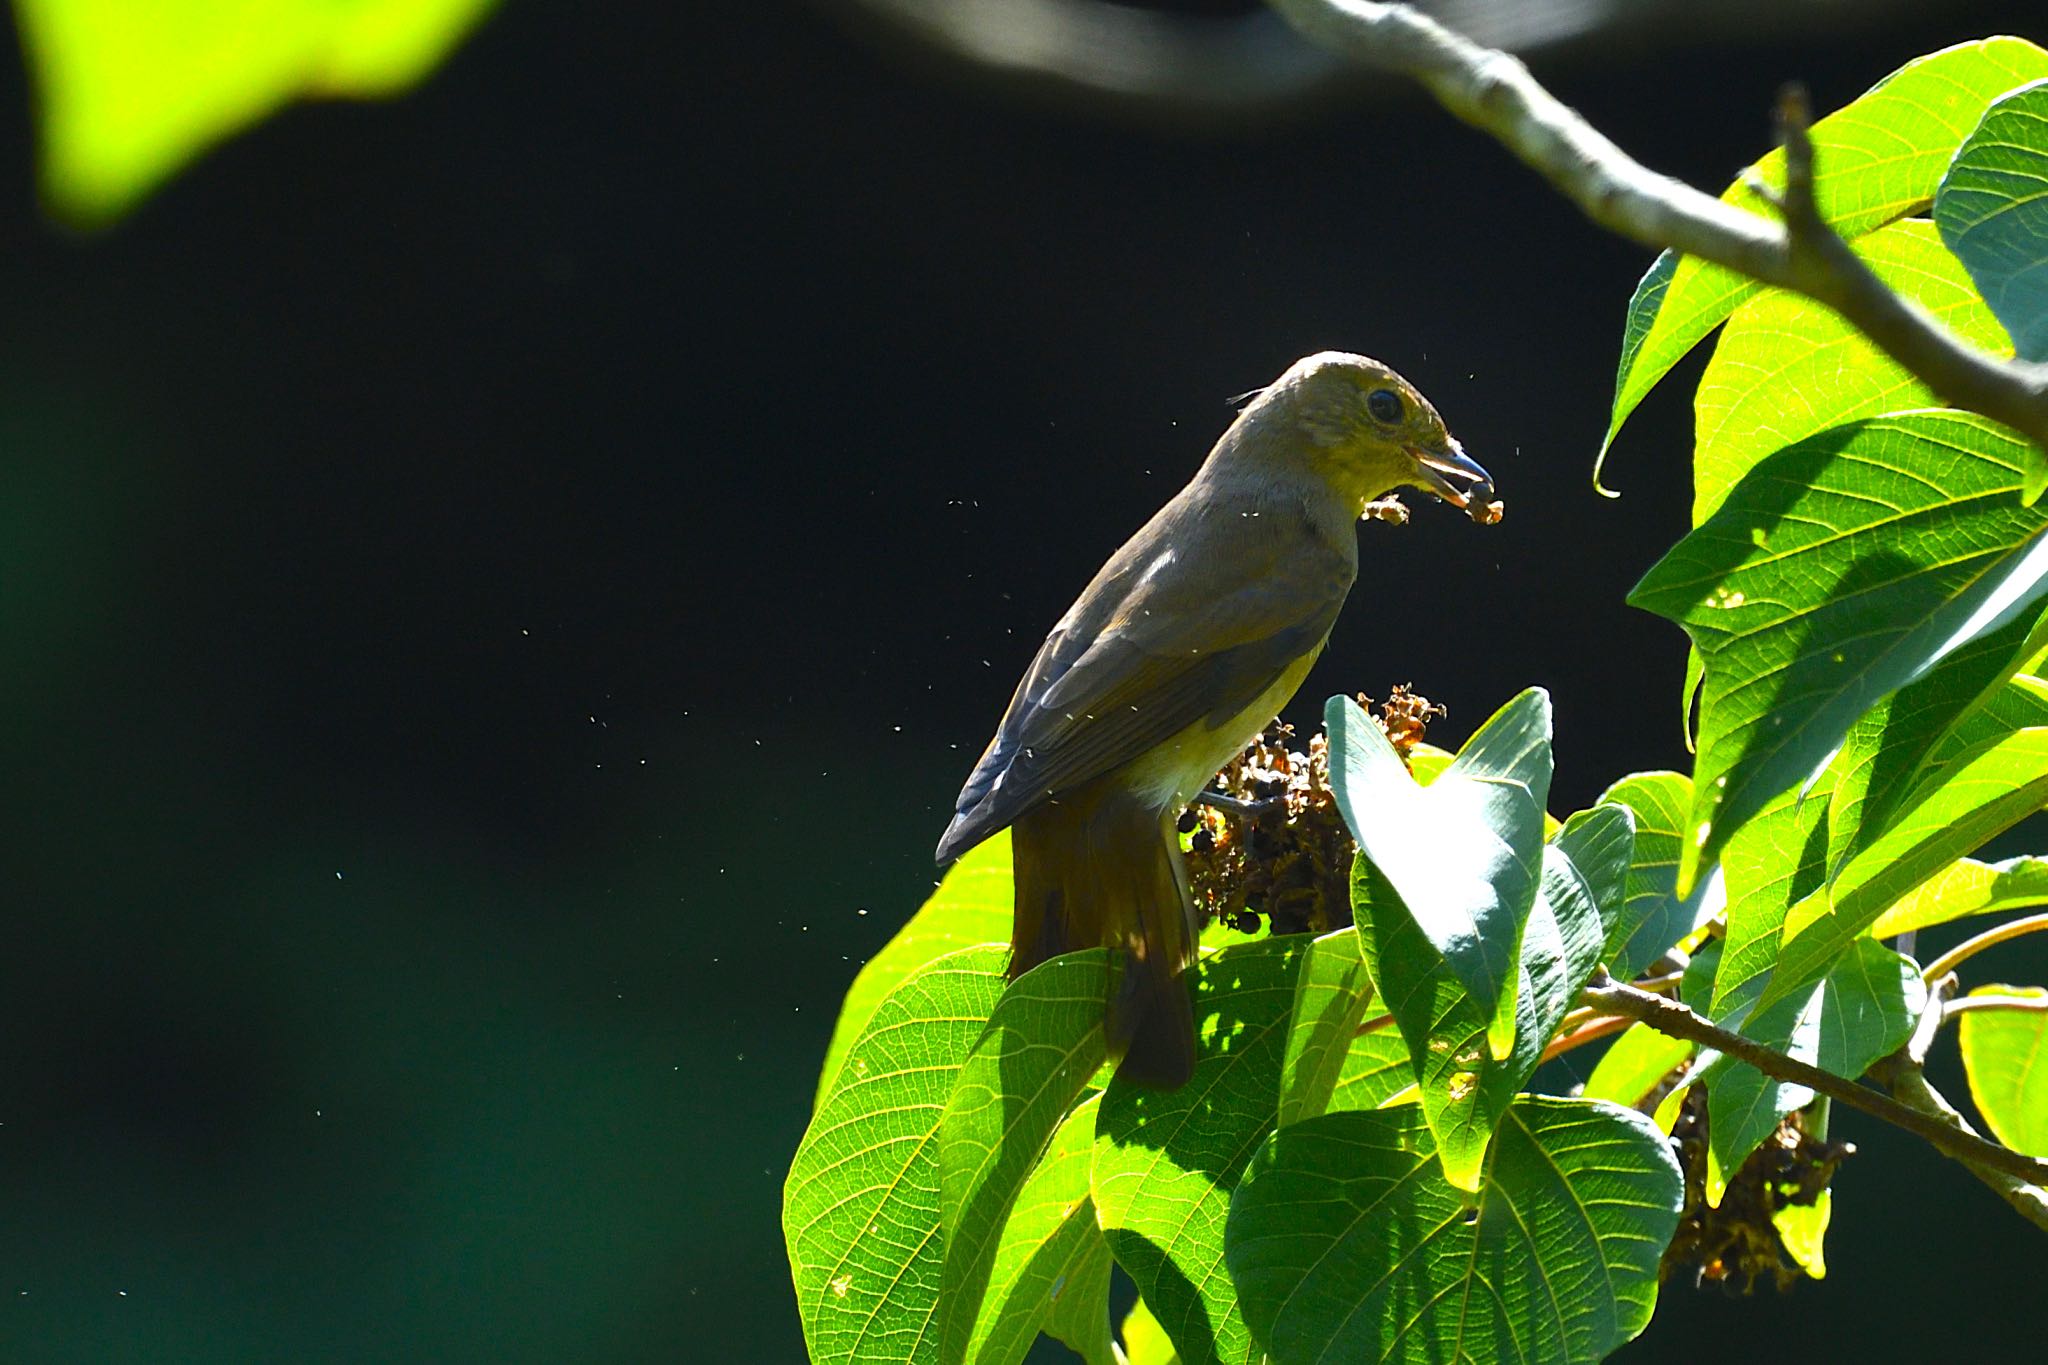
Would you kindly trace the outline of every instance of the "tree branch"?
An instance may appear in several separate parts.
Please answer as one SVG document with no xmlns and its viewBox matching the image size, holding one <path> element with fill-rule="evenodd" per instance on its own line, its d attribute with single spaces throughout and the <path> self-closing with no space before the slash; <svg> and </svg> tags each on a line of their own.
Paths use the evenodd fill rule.
<svg viewBox="0 0 2048 1365">
<path fill-rule="evenodd" d="M 1492 136 L 1601 226 L 1646 246 L 1676 250 L 1809 297 L 1835 310 L 1948 402 L 2004 422 L 2048 452 L 2048 366 L 1992 356 L 1964 342 L 1915 304 L 1892 292 L 1822 219 L 1812 196 L 1813 155 L 1803 94 L 1788 90 L 1777 110 L 1788 162 L 1783 225 L 1750 213 L 1642 166 L 1546 90 L 1518 59 L 1472 42 L 1405 5 L 1364 0 L 1268 0 L 1271 5 L 1310 40 L 1363 66 L 1406 73 L 1422 83 L 1448 112 Z"/>
<path fill-rule="evenodd" d="M 1872 1077 L 1884 1082 L 1897 1100 L 1954 1131 L 1976 1137 L 1976 1130 L 1925 1078 L 1922 1066 L 1946 1015 L 1955 1009 L 1949 998 L 1957 983 L 1952 975 L 1930 976 L 1927 1002 L 1909 1043 L 1871 1069 Z M 1963 1164 L 1983 1183 L 2005 1199 L 2022 1216 L 2048 1232 L 2048 1191 L 2037 1178 L 2029 1179 L 1967 1159 Z"/>
<path fill-rule="evenodd" d="M 2031 933 L 2048 931 L 2048 912 L 2009 920 L 1958 944 L 1929 964 L 1924 973 L 1929 981 L 1937 980 L 1954 970 L 1959 964 L 1989 947 Z"/>
<path fill-rule="evenodd" d="M 1750 1065 L 1772 1078 L 1800 1085 L 1915 1134 L 1949 1156 L 1974 1168 L 1983 1167 L 2035 1187 L 2048 1180 L 2048 1161 L 2041 1161 L 1986 1140 L 1972 1131 L 1776 1051 L 1708 1022 L 1682 1003 L 1614 981 L 1604 970 L 1596 971 L 1581 999 L 1605 1012 L 1631 1018 L 1667 1035 L 1707 1046 Z"/>
</svg>

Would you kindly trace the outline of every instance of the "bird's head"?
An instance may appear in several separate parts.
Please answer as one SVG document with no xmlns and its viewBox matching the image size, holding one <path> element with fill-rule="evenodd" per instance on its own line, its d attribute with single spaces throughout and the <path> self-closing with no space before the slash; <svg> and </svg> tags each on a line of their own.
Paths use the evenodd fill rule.
<svg viewBox="0 0 2048 1365">
<path fill-rule="evenodd" d="M 1433 493 L 1479 520 L 1487 519 L 1494 492 L 1489 473 L 1465 454 L 1431 403 L 1392 368 L 1364 356 L 1333 351 L 1314 354 L 1294 363 L 1245 410 L 1239 421 L 1261 429 L 1261 445 L 1305 460 L 1325 481 L 1361 505 L 1403 486 Z"/>
</svg>

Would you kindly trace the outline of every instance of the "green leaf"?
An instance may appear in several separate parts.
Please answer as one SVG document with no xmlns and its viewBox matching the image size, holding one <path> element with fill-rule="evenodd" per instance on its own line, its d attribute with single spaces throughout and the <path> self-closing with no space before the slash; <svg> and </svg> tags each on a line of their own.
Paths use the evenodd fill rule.
<svg viewBox="0 0 2048 1365">
<path fill-rule="evenodd" d="M 1690 988 L 1702 979 L 1699 974 L 1712 962 L 1707 1001 L 1688 993 L 1686 1002 L 1718 1022 L 1734 1028 L 1758 998 L 1779 961 L 1786 918 L 1791 906 L 1824 887 L 1827 867 L 1827 816 L 1835 774 L 1831 768 L 1819 779 L 1813 792 L 1782 792 L 1731 838 L 1720 864 L 1725 894 L 1725 932 L 1722 942 L 1696 953 L 1684 979 Z"/>
<path fill-rule="evenodd" d="M 2018 38 L 1999 37 L 1962 44 L 1916 59 L 1843 108 L 1816 122 L 1811 131 L 1820 172 L 1815 191 L 1822 216 L 1849 240 L 1931 203 L 1951 155 L 1994 100 L 2015 87 L 2048 76 L 2048 52 Z M 1724 267 L 1666 254 L 1651 269 L 1631 301 L 1610 424 L 1602 445 L 1602 457 L 1627 416 L 1669 368 L 1760 287 Z M 1775 188 L 1783 187 L 1783 153 L 1774 149 L 1722 194 L 1724 201 L 1772 216 L 1776 215 L 1745 181 L 1749 173 Z"/>
<path fill-rule="evenodd" d="M 1881 939 L 1970 916 L 2048 904 L 2048 858 L 2022 856 L 1991 864 L 1963 858 L 1937 873 L 1884 911 L 1865 933 Z"/>
<path fill-rule="evenodd" d="M 1584 947 L 1595 964 L 1605 959 L 1606 944 L 1625 933 L 1628 885 L 1635 851 L 1635 815 L 1625 802 L 1603 802 L 1569 817 L 1551 842 L 1568 859 L 1564 867 L 1577 881 L 1572 893 L 1575 907 L 1581 903 L 1590 914 L 1568 918 L 1565 905 L 1553 894 L 1553 909 L 1568 936 L 1590 936 L 1594 941 Z M 1551 865 L 1546 862 L 1546 876 L 1551 875 Z"/>
<path fill-rule="evenodd" d="M 882 1000 L 913 973 L 931 961 L 965 947 L 984 944 L 1009 944 L 1014 901 L 1010 834 L 1006 829 L 968 852 L 947 873 L 931 897 L 862 969 L 845 995 L 821 1072 L 815 1104 L 823 1104 L 848 1049 Z"/>
<path fill-rule="evenodd" d="M 1019 977 L 1003 994 L 955 1080 L 940 1126 L 941 1208 L 946 1247 L 941 1289 L 941 1362 L 969 1360 L 968 1345 L 1013 1204 L 1062 1119 L 1107 1057 L 1103 1016 L 1112 985 L 1108 952 L 1099 948 L 1052 958 Z"/>
<path fill-rule="evenodd" d="M 1135 1303 L 1121 1326 L 1126 1365 L 1180 1365 L 1179 1358 L 1169 1338 L 1141 1297 Z"/>
<path fill-rule="evenodd" d="M 1621 1033 L 1602 1057 L 1587 1080 L 1581 1097 L 1588 1099 L 1603 1099 L 1640 1111 L 1652 1092 L 1693 1056 L 1693 1044 L 1669 1037 L 1637 1022 Z"/>
<path fill-rule="evenodd" d="M 1800 440 L 1853 420 L 1940 404 L 1935 394 L 1837 313 L 1803 296 L 1771 289 L 1746 302 L 1728 319 L 1695 395 L 1694 525 L 1707 520 L 1738 481 L 1763 458 Z M 1980 349 L 2006 357 L 2013 352 L 2006 333 L 1958 260 L 1943 246 L 1933 223 L 1916 219 L 1892 223 L 1863 236 L 1853 248 L 1894 291 L 1918 303 L 1943 325 Z"/>
<path fill-rule="evenodd" d="M 1476 1204 L 1440 1176 L 1427 1124 L 1410 1108 L 1333 1113 L 1278 1131 L 1264 1144 L 1233 1199 L 1228 1234 L 1229 1267 L 1255 1334 L 1276 1365 L 1316 1362 L 1595 1362 L 1642 1330 L 1655 1307 L 1659 1256 L 1675 1230 L 1683 1183 L 1666 1141 L 1645 1117 L 1603 1103 L 1530 1096 L 1517 1101 L 1504 1118 Z"/>
<path fill-rule="evenodd" d="M 1981 742 L 1932 774 L 1886 834 L 1848 864 L 1831 887 L 1811 893 L 1788 912 L 1784 927 L 1784 946 L 1763 1002 L 1786 998 L 1816 978 L 1887 909 L 1954 860 L 2048 803 L 2048 727 L 2029 727 Z"/>
<path fill-rule="evenodd" d="M 958 951 L 922 966 L 884 998 L 849 1050 L 834 1086 L 815 1114 L 795 1156 L 784 1191 L 783 1225 L 804 1335 L 813 1362 L 904 1362 L 937 1357 L 939 1296 L 943 1258 L 939 1125 L 954 1081 L 1003 990 L 1004 949 L 981 947 Z"/>
<path fill-rule="evenodd" d="M 311 96 L 383 97 L 401 92 L 426 76 L 491 7 L 491 0 L 228 0 L 16 0 L 22 39 L 37 84 L 44 193 L 54 210 L 76 222 L 102 222 L 117 216 L 189 159 L 296 98 Z"/>
<path fill-rule="evenodd" d="M 1979 722 L 2006 706 L 2001 696 L 2015 671 L 2041 644 L 2044 623 L 2024 615 L 1958 648 L 1919 679 L 1878 702 L 1852 725 L 1833 767 L 1838 777 L 1830 800 L 1828 866 L 1836 870 L 1889 829 L 1901 801 L 1926 778 L 1940 755 L 1956 746 L 1963 721 Z M 2028 722 L 2015 716 L 2005 720 L 2008 729 Z"/>
<path fill-rule="evenodd" d="M 2004 1145 L 2033 1156 L 2048 1158 L 2048 988 L 1993 985 L 1970 992 L 1970 996 L 2001 996 L 2040 1002 L 2040 1009 L 1969 1010 L 1959 1016 L 1959 1042 L 1972 1098 L 1990 1129 Z"/>
<path fill-rule="evenodd" d="M 1487 1045 L 1497 1060 L 1512 1049 L 1518 950 L 1540 877 L 1544 814 L 1551 774 L 1549 700 L 1540 689 L 1529 689 L 1506 705 L 1472 736 L 1449 767 L 1426 788 L 1416 785 L 1380 728 L 1353 701 L 1332 697 L 1325 711 L 1334 795 L 1362 854 L 1385 876 L 1425 939 L 1488 1018 Z"/>
<path fill-rule="evenodd" d="M 1585 892 L 1585 881 L 1558 846 L 1543 849 L 1544 871 L 1540 892 L 1527 919 L 1517 970 L 1520 983 L 1513 1047 L 1508 1058 L 1493 1058 L 1486 1042 L 1487 1017 L 1421 933 L 1396 892 L 1367 858 L 1356 859 L 1353 871 L 1354 915 L 1375 979 L 1393 993 L 1383 998 L 1402 1032 L 1426 1121 L 1431 1127 L 1446 1178 L 1462 1188 L 1477 1189 L 1495 1126 L 1539 1062 L 1547 1043 L 1597 961 L 1601 942 L 1598 912 Z"/>
<path fill-rule="evenodd" d="M 1373 993 L 1360 938 L 1355 928 L 1348 927 L 1313 940 L 1300 966 L 1283 1059 L 1277 1118 L 1280 1124 L 1292 1123 L 1324 1111 L 1345 1068 L 1350 1047 Z"/>
<path fill-rule="evenodd" d="M 1711 518 L 1673 548 L 1633 591 L 1630 601 L 1683 626 L 1706 667 L 1690 838 L 1682 841 L 1680 887 L 1689 887 L 1698 865 L 1715 857 L 1731 832 L 1774 796 L 1815 773 L 1837 748 L 1852 723 L 1880 698 L 1915 680 L 1954 650 L 2020 616 L 2048 592 L 2048 513 L 2019 503 L 2027 446 L 1986 419 L 1945 410 L 1878 417 L 1821 433 L 1759 463 Z"/>
<path fill-rule="evenodd" d="M 1994 311 L 2010 330 L 2020 355 L 2030 360 L 2048 359 L 2048 84 L 2036 81 L 1995 101 L 1957 152 L 1934 198 L 1933 217 L 1950 249 L 1961 258 Z"/>
<path fill-rule="evenodd" d="M 1820 1280 L 1826 1277 L 1824 1238 L 1831 1219 L 1832 1189 L 1822 1189 L 1811 1204 L 1783 1203 L 1771 1209 L 1771 1221 L 1788 1255 L 1811 1279 Z"/>
<path fill-rule="evenodd" d="M 1596 805 L 1625 805 L 1634 815 L 1635 834 L 1623 905 L 1608 926 L 1603 956 L 1612 974 L 1623 981 L 1635 977 L 1671 949 L 1692 929 L 1693 910 L 1677 894 L 1676 886 L 1681 844 L 1692 798 L 1691 778 L 1677 772 L 1646 772 L 1624 777 L 1601 794 Z"/>
<path fill-rule="evenodd" d="M 1023 1360 L 1041 1330 L 1057 1335 L 1092 1365 L 1107 1365 L 1111 1360 L 1108 1296 L 1111 1259 L 1095 1219 L 1089 1184 L 1099 1096 L 1090 1096 L 1065 1118 L 1019 1193 L 1002 1234 L 966 1358 L 976 1365 L 1014 1365 Z"/>
<path fill-rule="evenodd" d="M 1408 1046 L 1396 1027 L 1383 1027 L 1355 1037 L 1350 1044 L 1339 1078 L 1326 1105 L 1327 1110 L 1376 1108 L 1413 1089 L 1416 1083 Z"/>
<path fill-rule="evenodd" d="M 1115 1260 L 1131 1277 L 1187 1365 L 1246 1365 L 1253 1347 L 1222 1265 L 1224 1226 L 1231 1192 L 1251 1155 L 1275 1123 L 1283 1058 L 1306 939 L 1280 936 L 1204 956 L 1192 970 L 1198 1058 L 1190 1081 L 1174 1092 L 1147 1091 L 1118 1078 L 1108 1087 L 1098 1119 L 1091 1191 Z"/>
<path fill-rule="evenodd" d="M 1858 941 L 1823 980 L 1798 997 L 1763 1003 L 1753 1014 L 1724 1024 L 1777 1051 L 1847 1079 L 1859 1078 L 1870 1065 L 1905 1043 L 1925 1003 L 1925 987 L 1918 968 L 1909 960 L 1867 939 Z M 1710 1118 L 1706 1192 L 1708 1203 L 1719 1206 L 1727 1179 L 1786 1115 L 1813 1102 L 1810 1088 L 1771 1079 L 1748 1065 L 1723 1054 L 1704 1068 Z"/>
</svg>

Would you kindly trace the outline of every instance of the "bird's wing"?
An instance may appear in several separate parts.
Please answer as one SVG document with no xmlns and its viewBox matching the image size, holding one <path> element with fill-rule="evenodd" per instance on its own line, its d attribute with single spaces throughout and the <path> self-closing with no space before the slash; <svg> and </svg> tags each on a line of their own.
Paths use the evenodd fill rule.
<svg viewBox="0 0 2048 1365">
<path fill-rule="evenodd" d="M 963 789 L 937 857 L 943 864 L 1051 797 L 1110 773 L 1202 720 L 1219 726 L 1241 713 L 1293 663 L 1325 639 L 1351 585 L 1353 568 L 1318 544 L 1299 554 L 1261 564 L 1234 563 L 1231 574 L 1249 573 L 1234 589 L 1210 596 L 1207 584 L 1187 584 L 1188 574 L 1136 576 L 1115 603 L 1090 603 L 1089 597 L 1047 639 L 1026 671 L 994 738 Z M 1257 548 L 1226 543 L 1205 548 L 1210 552 Z"/>
</svg>

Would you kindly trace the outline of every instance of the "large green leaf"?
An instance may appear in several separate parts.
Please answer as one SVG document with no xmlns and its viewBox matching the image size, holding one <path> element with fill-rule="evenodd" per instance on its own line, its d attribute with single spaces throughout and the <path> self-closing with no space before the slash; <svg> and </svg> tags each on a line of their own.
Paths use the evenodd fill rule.
<svg viewBox="0 0 2048 1365">
<path fill-rule="evenodd" d="M 946 1365 L 969 1360 L 968 1345 L 1013 1204 L 1057 1127 L 1105 1059 L 1104 1014 L 1112 983 L 1107 951 L 1099 948 L 1052 958 L 1022 976 L 1006 989 L 960 1070 L 945 1109 L 940 1127 L 941 1207 L 946 1246 L 942 1284 L 941 1361 Z"/>
<path fill-rule="evenodd" d="M 1925 987 L 1913 962 L 1865 938 L 1840 960 L 1826 978 L 1797 998 L 1786 998 L 1723 1024 L 1737 1025 L 1744 1036 L 1838 1076 L 1853 1079 L 1906 1041 L 1925 1002 Z M 1787 1114 L 1810 1103 L 1815 1096 L 1809 1088 L 1773 1079 L 1744 1063 L 1722 1055 L 1704 1070 L 1710 1116 L 1706 1196 L 1710 1204 L 1719 1205 L 1729 1177 Z"/>
<path fill-rule="evenodd" d="M 2021 856 L 1990 865 L 1967 857 L 1947 866 L 1886 909 L 1866 932 L 1873 937 L 1883 938 L 1971 916 L 2048 904 L 2048 858 Z"/>
<path fill-rule="evenodd" d="M 191 157 L 302 95 L 377 97 L 399 93 L 430 72 L 493 4 L 488 0 L 15 0 L 24 44 L 37 84 L 44 190 L 52 206 L 71 219 L 90 222 L 115 217 Z"/>
<path fill-rule="evenodd" d="M 1096 1221 L 1089 1182 L 1099 1096 L 1092 1096 L 1076 1107 L 1061 1124 L 1018 1195 L 1002 1235 L 966 1359 L 977 1365 L 1014 1365 L 1023 1360 L 1041 1330 L 1059 1336 L 1091 1365 L 1111 1365 L 1108 1294 L 1111 1259 Z"/>
<path fill-rule="evenodd" d="M 1763 458 L 1811 435 L 1856 419 L 1940 405 L 1934 393 L 1833 310 L 1788 291 L 1769 290 L 1747 301 L 1727 320 L 1695 395 L 1694 524 L 1707 520 L 1739 480 Z M 1919 304 L 1944 326 L 1984 351 L 2010 356 L 2012 347 L 2005 330 L 1930 222 L 1913 218 L 1881 227 L 1858 240 L 1854 248 L 1892 289 Z"/>
<path fill-rule="evenodd" d="M 1014 898 L 1010 833 L 1007 828 L 968 852 L 947 873 L 931 897 L 872 959 L 863 966 L 843 999 L 820 1076 L 815 1104 L 822 1104 L 847 1051 L 881 1001 L 916 970 L 939 957 L 969 946 L 1010 941 Z"/>
<path fill-rule="evenodd" d="M 1811 792 L 1788 791 L 1780 794 L 1734 835 L 1726 849 L 1720 867 L 1725 893 L 1725 932 L 1721 943 L 1696 954 L 1685 975 L 1689 989 L 1704 981 L 1709 989 L 1704 1001 L 1688 994 L 1687 1003 L 1730 1027 L 1736 1027 L 1761 994 L 1780 958 L 1786 917 L 1792 905 L 1825 888 L 1828 799 L 1835 775 L 1832 769 L 1822 775 Z M 1701 976 L 1708 963 L 1714 964 L 1710 975 Z"/>
<path fill-rule="evenodd" d="M 1004 949 L 979 947 L 948 954 L 913 973 L 885 997 L 856 1039 L 796 1153 L 784 1191 L 783 1224 L 804 1336 L 813 1362 L 922 1362 L 936 1359 L 943 1259 L 939 1127 L 953 1082 L 1003 991 Z"/>
<path fill-rule="evenodd" d="M 1345 1068 L 1349 1051 L 1373 994 L 1360 936 L 1354 927 L 1348 927 L 1313 940 L 1299 970 L 1291 1020 L 1285 1046 L 1276 1121 L 1283 1125 L 1323 1112 Z"/>
<path fill-rule="evenodd" d="M 1632 1109 L 1641 1109 L 1654 1090 L 1692 1057 L 1694 1046 L 1686 1041 L 1672 1038 L 1637 1022 L 1621 1033 L 1607 1050 L 1586 1081 L 1581 1097 L 1588 1099 L 1605 1099 Z"/>
<path fill-rule="evenodd" d="M 1603 926 L 1588 881 L 1557 843 L 1544 846 L 1542 887 L 1527 919 L 1517 969 L 1519 984 L 1513 1048 L 1505 1059 L 1492 1056 L 1487 1045 L 1487 1017 L 1417 927 L 1398 894 L 1367 858 L 1354 862 L 1353 905 L 1359 933 L 1375 977 L 1390 993 L 1382 997 L 1402 1032 L 1426 1122 L 1430 1124 L 1445 1177 L 1462 1188 L 1477 1190 L 1496 1125 L 1540 1060 L 1544 1049 L 1600 956 Z M 1611 806 L 1594 830 L 1624 814 Z M 1619 886 L 1618 872 L 1606 879 Z"/>
<path fill-rule="evenodd" d="M 1360 850 L 1398 894 L 1415 927 L 1487 1018 L 1486 1042 L 1495 1059 L 1505 1058 L 1513 1045 L 1517 955 L 1541 876 L 1544 817 L 1552 769 L 1550 700 L 1540 689 L 1529 689 L 1500 709 L 1469 739 L 1455 760 L 1425 788 L 1415 782 L 1379 727 L 1349 698 L 1332 697 L 1325 708 L 1334 796 Z"/>
<path fill-rule="evenodd" d="M 1916 59 L 1843 108 L 1816 122 L 1811 130 L 1819 172 L 1816 194 L 1821 212 L 1839 234 L 1851 239 L 1931 203 L 1951 155 L 1994 100 L 2015 87 L 2048 76 L 2048 52 L 2018 38 L 2001 37 L 1962 44 Z M 1646 274 L 1629 306 L 1610 424 L 1601 448 L 1603 456 L 1626 417 L 1673 364 L 1760 289 L 1753 282 L 1725 268 L 1666 252 Z M 1776 216 L 1747 182 L 1751 174 L 1776 189 L 1783 186 L 1783 151 L 1773 150 L 1729 186 L 1722 199 L 1752 211 Z"/>
<path fill-rule="evenodd" d="M 1961 856 L 2048 803 L 2048 727 L 2029 727 L 1981 742 L 1935 772 L 1904 809 L 1889 831 L 1841 870 L 1833 885 L 1812 892 L 1786 913 L 1784 945 L 1763 1002 L 1787 998 L 1821 975 L 1885 910 Z"/>
<path fill-rule="evenodd" d="M 1920 678 L 1880 701 L 1853 724 L 1833 765 L 1837 779 L 1830 799 L 1828 866 L 1836 870 L 1889 829 L 1901 801 L 1928 776 L 1930 766 L 1955 747 L 1966 719 L 1974 726 L 2005 705 L 2001 697 L 2016 668 L 2033 654 L 2043 637 L 2043 622 L 2024 615 L 1958 648 Z M 2010 727 L 2030 723 L 2015 716 L 2003 718 Z"/>
<path fill-rule="evenodd" d="M 1339 1078 L 1326 1105 L 1328 1110 L 1376 1108 L 1413 1088 L 1416 1083 L 1408 1046 L 1396 1027 L 1381 1027 L 1355 1037 L 1349 1046 Z"/>
<path fill-rule="evenodd" d="M 1993 985 L 1970 992 L 1971 996 L 1998 996 L 2036 1002 L 2036 1009 L 1970 1010 L 1959 1018 L 1959 1043 L 1973 1100 L 1993 1133 L 2010 1148 L 2038 1157 L 2048 1158 L 2048 988 Z"/>
<path fill-rule="evenodd" d="M 1443 1178 L 1432 1156 L 1431 1131 L 1410 1107 L 1334 1113 L 1278 1131 L 1265 1143 L 1233 1199 L 1228 1232 L 1229 1267 L 1254 1331 L 1275 1365 L 1343 1361 L 1408 1362 L 1492 1361 L 1566 1365 L 1596 1361 L 1643 1330 L 1655 1307 L 1659 1256 L 1673 1234 L 1682 1197 L 1681 1175 L 1662 1134 L 1645 1117 L 1604 1103 L 1528 1096 L 1517 1101 L 1503 1120 L 1476 1203 Z"/>
<path fill-rule="evenodd" d="M 2047 513 L 2021 504 L 2020 489 L 2038 452 L 1986 419 L 1945 410 L 1891 415 L 1832 429 L 1767 458 L 1736 488 L 1717 512 L 1670 551 L 1631 593 L 1630 601 L 1682 625 L 1706 664 L 1690 838 L 1682 841 L 1680 886 L 1689 887 L 1697 867 L 1715 856 L 1731 832 L 1775 795 L 1815 773 L 1837 748 L 1853 722 L 1883 696 L 1912 682 L 1957 648 L 2020 617 L 2048 590 Z"/>
<path fill-rule="evenodd" d="M 1254 1349 L 1223 1268 L 1223 1240 L 1230 1195 L 1253 1152 L 1274 1126 L 1283 1061 L 1302 960 L 1310 947 L 1303 937 L 1271 938 L 1204 956 L 1191 972 L 1198 1054 L 1191 1080 L 1174 1092 L 1147 1091 L 1118 1078 L 1109 1085 L 1098 1118 L 1091 1190 L 1116 1262 L 1128 1273 L 1187 1365 L 1248 1365 Z"/>
<path fill-rule="evenodd" d="M 1691 778 L 1677 772 L 1645 772 L 1624 777 L 1601 794 L 1596 805 L 1624 805 L 1634 816 L 1634 839 L 1623 904 L 1608 924 L 1603 957 L 1613 975 L 1625 981 L 1639 974 L 1669 950 L 1692 928 L 1692 909 L 1678 896 L 1676 885 L 1681 845 L 1692 799 Z"/>
<path fill-rule="evenodd" d="M 2011 92 L 1992 104 L 1957 152 L 1934 198 L 1933 216 L 1951 250 L 1960 257 L 1997 316 L 2004 321 L 2021 356 L 2031 360 L 2048 359 L 2048 83 L 2037 82 Z"/>
</svg>

